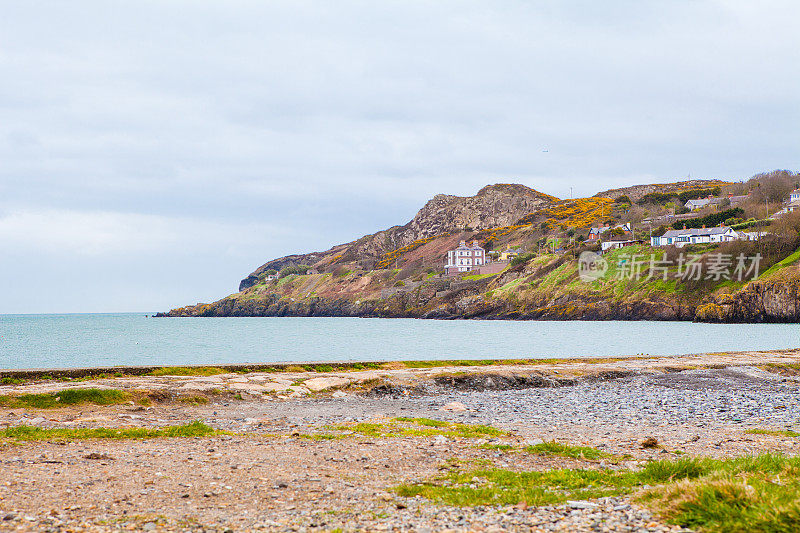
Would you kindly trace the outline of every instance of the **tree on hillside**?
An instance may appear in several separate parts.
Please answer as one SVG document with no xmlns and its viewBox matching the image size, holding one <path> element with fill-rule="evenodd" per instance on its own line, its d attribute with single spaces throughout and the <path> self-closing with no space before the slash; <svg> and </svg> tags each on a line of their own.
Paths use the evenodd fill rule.
<svg viewBox="0 0 800 533">
<path fill-rule="evenodd" d="M 787 170 L 778 170 L 772 172 L 756 175 L 747 182 L 752 191 L 750 199 L 764 206 L 765 201 L 771 203 L 780 203 L 784 201 L 788 198 L 789 194 L 795 187 L 799 179 L 800 175 Z"/>
<path fill-rule="evenodd" d="M 771 226 L 771 230 L 778 235 L 788 237 L 797 237 L 800 233 L 800 211 L 796 211 L 786 214 L 777 219 L 775 223 Z"/>
<path fill-rule="evenodd" d="M 621 195 L 613 201 L 617 204 L 626 204 L 630 205 L 633 203 L 627 195 Z"/>
<path fill-rule="evenodd" d="M 662 236 L 667 232 L 669 228 L 663 225 L 660 225 L 660 226 L 652 231 L 652 236 L 658 237 Z"/>
</svg>

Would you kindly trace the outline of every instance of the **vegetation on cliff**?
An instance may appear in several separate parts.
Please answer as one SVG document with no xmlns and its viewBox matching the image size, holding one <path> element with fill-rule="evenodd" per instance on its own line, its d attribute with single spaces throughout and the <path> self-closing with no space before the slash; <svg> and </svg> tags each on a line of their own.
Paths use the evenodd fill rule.
<svg viewBox="0 0 800 533">
<path fill-rule="evenodd" d="M 709 192 L 750 192 L 750 196 L 781 194 L 800 176 L 780 172 L 758 176 L 746 184 L 696 180 L 676 184 L 639 186 L 607 192 L 591 198 L 560 200 L 520 185 L 489 185 L 473 197 L 436 196 L 410 222 L 326 251 L 271 260 L 242 281 L 239 292 L 213 303 L 172 309 L 168 316 L 364 316 L 453 318 L 632 319 L 750 321 L 800 321 L 796 283 L 797 251 L 800 246 L 800 216 L 787 216 L 769 226 L 770 235 L 759 241 L 660 249 L 649 248 L 649 236 L 667 230 L 636 222 L 646 205 L 652 218 L 675 209 L 675 202 Z M 487 251 L 520 248 L 524 253 L 498 274 L 468 273 L 459 277 L 443 276 L 444 256 L 462 240 L 477 240 Z M 603 277 L 587 283 L 579 277 L 578 255 L 598 245 L 583 242 L 591 225 L 632 223 L 635 232 L 627 237 L 640 244 L 604 254 L 607 271 Z M 694 261 L 706 269 L 720 253 L 728 259 L 759 254 L 761 279 L 727 279 L 731 276 L 691 277 L 681 272 L 681 254 L 695 256 Z M 735 207 L 704 210 L 675 224 L 691 227 L 741 220 L 765 215 L 760 205 L 743 202 Z M 638 258 L 635 276 L 630 275 L 631 257 Z M 671 268 L 658 267 L 657 261 L 670 261 Z M 266 279 L 278 270 L 280 279 Z"/>
</svg>

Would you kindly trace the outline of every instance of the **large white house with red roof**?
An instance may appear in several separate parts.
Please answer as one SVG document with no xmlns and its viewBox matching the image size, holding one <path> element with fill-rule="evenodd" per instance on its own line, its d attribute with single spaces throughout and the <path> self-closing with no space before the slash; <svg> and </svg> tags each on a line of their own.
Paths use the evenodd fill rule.
<svg viewBox="0 0 800 533">
<path fill-rule="evenodd" d="M 486 251 L 478 245 L 477 241 L 473 241 L 469 246 L 465 241 L 461 241 L 459 247 L 453 250 L 448 251 L 445 267 L 445 273 L 448 275 L 471 271 L 474 267 L 479 267 L 487 263 Z"/>
</svg>

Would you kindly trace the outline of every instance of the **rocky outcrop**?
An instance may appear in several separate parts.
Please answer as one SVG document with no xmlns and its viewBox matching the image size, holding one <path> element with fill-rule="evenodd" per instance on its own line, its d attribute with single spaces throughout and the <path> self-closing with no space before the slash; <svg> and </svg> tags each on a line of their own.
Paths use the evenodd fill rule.
<svg viewBox="0 0 800 533">
<path fill-rule="evenodd" d="M 719 295 L 712 301 L 697 307 L 696 320 L 710 322 L 800 322 L 800 274 L 794 269 L 793 273 L 787 273 L 778 279 L 758 280 L 749 283 L 736 293 Z"/>
<path fill-rule="evenodd" d="M 559 199 L 518 184 L 497 184 L 484 187 L 473 197 L 461 197 L 446 195 L 437 195 L 426 204 L 409 223 L 402 227 L 402 233 L 408 233 L 407 238 L 413 240 L 467 228 L 478 230 L 511 225 L 524 216 L 550 206 Z"/>
</svg>

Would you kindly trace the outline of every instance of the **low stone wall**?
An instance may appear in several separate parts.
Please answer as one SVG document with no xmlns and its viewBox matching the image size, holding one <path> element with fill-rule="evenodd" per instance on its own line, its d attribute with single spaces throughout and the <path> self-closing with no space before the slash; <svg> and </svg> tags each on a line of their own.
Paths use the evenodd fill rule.
<svg viewBox="0 0 800 533">
<path fill-rule="evenodd" d="M 481 275 L 492 274 L 497 274 L 501 272 L 507 268 L 510 262 L 504 261 L 496 261 L 480 267 L 470 272 L 470 274 L 477 274 Z"/>
</svg>

